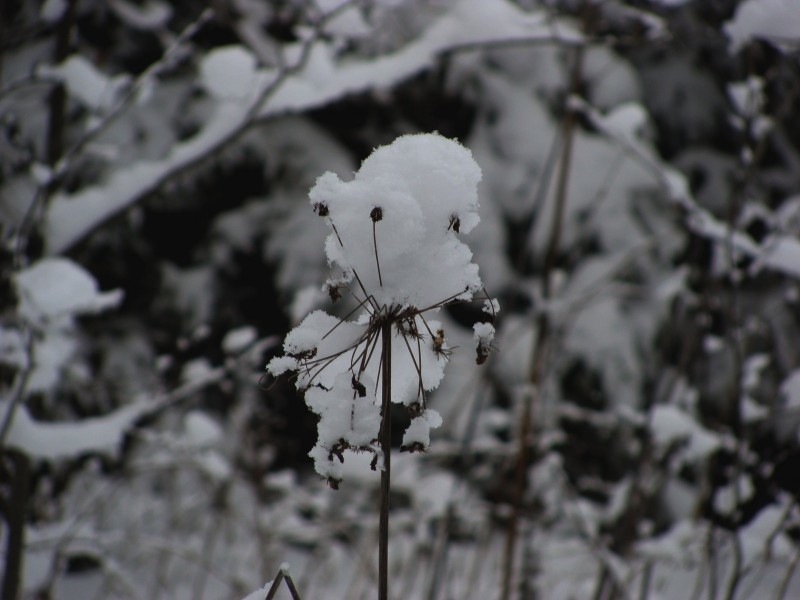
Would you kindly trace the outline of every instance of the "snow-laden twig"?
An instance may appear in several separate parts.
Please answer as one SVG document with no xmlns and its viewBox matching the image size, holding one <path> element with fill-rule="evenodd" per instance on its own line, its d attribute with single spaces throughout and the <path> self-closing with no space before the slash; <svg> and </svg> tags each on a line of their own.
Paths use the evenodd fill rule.
<svg viewBox="0 0 800 600">
<path fill-rule="evenodd" d="M 286 113 L 302 111 L 325 105 L 345 95 L 372 89 L 392 86 L 430 66 L 444 53 L 476 45 L 486 46 L 516 40 L 521 43 L 579 41 L 583 38 L 572 29 L 561 24 L 554 30 L 549 18 L 537 13 L 526 13 L 507 0 L 486 3 L 481 0 L 462 0 L 424 31 L 421 36 L 394 53 L 372 59 L 342 62 L 334 60 L 334 46 L 316 37 L 328 16 L 321 19 L 314 33 L 297 45 L 285 48 L 287 54 L 298 58 L 281 69 L 262 69 L 254 72 L 254 78 L 260 81 L 260 89 L 243 100 L 218 102 L 203 128 L 196 136 L 173 147 L 169 153 L 158 161 L 142 160 L 113 171 L 102 183 L 73 193 L 58 193 L 53 196 L 45 216 L 45 235 L 47 251 L 53 254 L 64 252 L 105 220 L 133 205 L 168 181 L 236 139 L 256 122 Z"/>
</svg>

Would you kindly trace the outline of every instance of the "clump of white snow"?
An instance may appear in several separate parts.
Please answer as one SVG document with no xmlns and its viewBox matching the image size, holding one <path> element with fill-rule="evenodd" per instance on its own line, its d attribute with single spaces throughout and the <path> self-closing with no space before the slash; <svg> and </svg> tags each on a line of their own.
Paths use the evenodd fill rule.
<svg viewBox="0 0 800 600">
<path fill-rule="evenodd" d="M 795 0 L 747 0 L 739 4 L 732 20 L 725 25 L 724 29 L 731 41 L 731 46 L 734 51 L 738 50 L 753 38 L 761 38 L 769 40 L 775 43 L 780 47 L 785 43 L 794 47 L 800 40 L 800 8 Z"/>
<path fill-rule="evenodd" d="M 225 352 L 229 354 L 236 354 L 242 352 L 256 340 L 257 336 L 257 332 L 255 328 L 251 326 L 245 326 L 229 331 L 222 340 L 222 347 Z"/>
<path fill-rule="evenodd" d="M 481 172 L 470 151 L 456 142 L 435 134 L 401 136 L 391 145 L 378 148 L 364 162 L 352 181 L 345 182 L 332 172 L 321 176 L 309 195 L 317 213 L 326 219 L 332 230 L 326 242 L 326 252 L 329 261 L 351 277 L 357 273 L 362 283 L 380 306 L 408 305 L 420 308 L 429 307 L 449 298 L 470 299 L 482 286 L 470 249 L 458 237 L 473 229 L 479 222 L 477 188 Z"/>
<path fill-rule="evenodd" d="M 38 73 L 43 76 L 59 78 L 65 84 L 71 97 L 75 98 L 91 110 L 97 112 L 107 112 L 117 103 L 121 93 L 129 81 L 129 77 L 124 75 L 110 78 L 98 69 L 82 55 L 74 54 L 55 66 L 44 65 L 38 69 Z"/>
<path fill-rule="evenodd" d="M 273 359 L 266 368 L 274 376 L 296 370 L 296 386 L 305 391 L 306 403 L 320 418 L 317 443 L 311 453 L 317 472 L 335 486 L 342 478 L 345 451 L 373 452 L 373 467 L 383 465 L 378 440 L 382 420 L 381 399 L 385 325 L 390 328 L 391 364 L 391 402 L 407 405 L 413 418 L 402 443 L 405 450 L 425 451 L 430 443 L 430 430 L 442 424 L 440 415 L 426 407 L 426 393 L 439 386 L 450 353 L 441 324 L 428 317 L 448 303 L 471 299 L 483 286 L 469 248 L 459 238 L 479 224 L 477 186 L 482 174 L 469 149 L 437 134 L 404 135 L 391 144 L 377 149 L 366 159 L 352 181 L 344 181 L 331 172 L 321 175 L 309 195 L 314 211 L 331 229 L 324 248 L 334 272 L 323 287 L 334 303 L 349 291 L 359 303 L 360 315 L 348 322 L 316 309 L 286 336 L 283 347 L 285 355 Z M 487 358 L 495 328 L 486 322 L 476 329 L 479 357 Z M 496 300 L 488 299 L 484 309 L 494 317 L 500 309 Z"/>
<path fill-rule="evenodd" d="M 123 292 L 119 290 L 101 293 L 94 278 L 80 266 L 68 259 L 62 258 L 46 258 L 15 274 L 14 280 L 20 301 L 19 314 L 33 326 L 52 325 L 58 323 L 69 324 L 73 316 L 78 314 L 95 313 L 117 306 L 122 300 Z"/>
</svg>

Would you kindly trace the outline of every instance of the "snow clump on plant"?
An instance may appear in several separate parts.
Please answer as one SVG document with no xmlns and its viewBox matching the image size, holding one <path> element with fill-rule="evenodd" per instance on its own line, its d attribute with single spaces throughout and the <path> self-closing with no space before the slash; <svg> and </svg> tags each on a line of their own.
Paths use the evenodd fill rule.
<svg viewBox="0 0 800 600">
<path fill-rule="evenodd" d="M 424 451 L 430 443 L 430 429 L 441 425 L 441 416 L 426 406 L 426 393 L 440 385 L 450 351 L 441 324 L 430 316 L 449 303 L 472 300 L 483 286 L 469 248 L 458 238 L 479 224 L 477 188 L 482 172 L 467 148 L 437 134 L 404 135 L 388 146 L 377 148 L 363 163 L 352 181 L 344 181 L 330 171 L 319 177 L 309 195 L 314 211 L 326 221 L 331 230 L 324 247 L 333 272 L 323 287 L 334 303 L 348 290 L 358 302 L 355 320 L 342 320 L 317 309 L 286 336 L 283 347 L 285 355 L 273 359 L 266 368 L 275 377 L 292 370 L 311 410 L 320 416 L 317 443 L 311 453 L 317 471 L 335 487 L 341 479 L 344 450 L 373 452 L 373 468 L 382 466 L 382 454 L 378 441 L 383 415 L 381 396 L 384 360 L 391 362 L 390 401 L 407 406 L 412 420 L 404 436 L 401 450 Z M 494 328 L 488 323 L 480 327 L 479 362 L 485 361 Z M 496 300 L 488 299 L 486 312 L 493 318 L 499 308 Z M 387 328 L 391 329 L 390 349 L 380 343 Z"/>
</svg>

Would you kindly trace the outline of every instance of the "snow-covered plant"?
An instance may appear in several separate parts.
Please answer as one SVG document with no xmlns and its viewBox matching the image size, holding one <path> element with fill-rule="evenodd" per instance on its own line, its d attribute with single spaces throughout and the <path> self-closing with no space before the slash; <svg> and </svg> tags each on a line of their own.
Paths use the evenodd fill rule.
<svg viewBox="0 0 800 600">
<path fill-rule="evenodd" d="M 430 430 L 441 425 L 441 415 L 427 406 L 426 394 L 440 385 L 450 351 L 442 324 L 430 317 L 449 303 L 471 300 L 483 287 L 469 248 L 458 238 L 479 224 L 477 186 L 482 174 L 468 149 L 437 134 L 406 135 L 374 151 L 364 162 L 352 181 L 346 182 L 330 172 L 321 176 L 309 194 L 315 213 L 325 219 L 331 231 L 324 246 L 333 273 L 323 286 L 333 302 L 339 300 L 347 287 L 357 302 L 353 320 L 343 320 L 319 310 L 312 312 L 284 338 L 284 356 L 273 359 L 266 368 L 274 377 L 293 370 L 310 409 L 320 417 L 317 443 L 310 453 L 317 471 L 336 489 L 341 478 L 345 451 L 373 452 L 372 468 L 381 468 L 381 498 L 379 584 L 381 598 L 387 597 L 388 511 L 391 447 L 391 404 L 406 405 L 411 419 L 400 450 L 425 451 L 430 444 Z M 479 364 L 485 361 L 495 331 L 492 323 L 479 323 L 474 330 Z M 498 302 L 487 298 L 486 311 L 495 316 Z"/>
<path fill-rule="evenodd" d="M 325 219 L 331 230 L 324 247 L 333 272 L 323 287 L 335 303 L 348 287 L 358 303 L 352 320 L 342 320 L 321 310 L 314 311 L 284 338 L 284 355 L 271 360 L 267 369 L 274 377 L 291 370 L 297 373 L 296 386 L 305 392 L 306 403 L 320 418 L 317 444 L 310 453 L 317 471 L 335 487 L 341 479 L 344 450 L 374 452 L 373 466 L 383 468 L 386 450 L 378 446 L 382 417 L 388 417 L 389 401 L 407 406 L 412 421 L 403 438 L 402 450 L 424 451 L 430 443 L 430 430 L 442 424 L 439 414 L 427 407 L 426 394 L 440 384 L 450 352 L 443 328 L 432 316 L 449 303 L 471 300 L 483 287 L 470 250 L 458 237 L 471 231 L 479 222 L 477 188 L 482 173 L 468 149 L 437 134 L 405 135 L 390 145 L 379 148 L 366 159 L 352 181 L 346 182 L 330 172 L 321 176 L 309 194 L 315 212 Z M 489 322 L 476 325 L 478 362 L 484 362 L 495 330 Z M 496 300 L 486 303 L 491 317 L 498 311 Z M 386 398 L 379 391 L 391 390 Z"/>
</svg>

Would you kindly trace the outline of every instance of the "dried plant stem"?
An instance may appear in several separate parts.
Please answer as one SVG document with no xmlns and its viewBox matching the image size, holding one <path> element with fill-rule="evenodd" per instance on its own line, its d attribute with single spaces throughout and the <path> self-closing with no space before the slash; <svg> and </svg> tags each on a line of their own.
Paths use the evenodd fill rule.
<svg viewBox="0 0 800 600">
<path fill-rule="evenodd" d="M 5 497 L 0 498 L 0 517 L 4 518 L 8 527 L 6 535 L 5 560 L 5 567 L 2 574 L 2 583 L 0 587 L 0 597 L 12 600 L 19 596 L 22 585 L 22 570 L 24 557 L 26 510 L 28 505 L 31 470 L 30 461 L 26 455 L 15 450 L 4 450 L 0 456 L 0 473 L 9 482 L 10 490 Z"/>
<path fill-rule="evenodd" d="M 374 253 L 376 261 L 379 283 L 380 286 L 383 287 L 382 276 L 379 258 L 378 252 L 376 232 L 376 225 L 374 220 L 372 225 L 373 231 L 373 237 Z"/>
<path fill-rule="evenodd" d="M 508 600 L 511 595 L 519 523 L 526 483 L 526 475 L 529 458 L 530 437 L 533 430 L 532 420 L 535 400 L 538 395 L 544 376 L 548 345 L 550 340 L 551 325 L 547 313 L 542 313 L 537 320 L 537 331 L 532 353 L 532 360 L 529 375 L 530 389 L 524 399 L 518 439 L 518 446 L 514 472 L 512 509 L 507 528 L 503 562 L 501 600 Z M 550 280 L 559 248 L 571 166 L 573 134 L 577 121 L 577 114 L 567 105 L 560 136 L 562 140 L 559 170 L 554 199 L 555 204 L 543 268 L 543 296 L 548 299 L 552 293 Z M 575 55 L 570 84 L 570 96 L 578 92 L 582 68 L 583 48 L 579 46 L 575 50 Z"/>
<path fill-rule="evenodd" d="M 380 498 L 379 537 L 379 567 L 378 572 L 379 600 L 388 600 L 388 550 L 389 528 L 389 505 L 390 483 L 391 452 L 391 338 L 392 322 L 391 318 L 386 318 L 381 325 L 382 349 L 381 363 L 382 395 L 380 441 L 383 458 L 383 468 L 381 472 Z"/>
<path fill-rule="evenodd" d="M 284 568 L 281 568 L 267 593 L 265 600 L 273 600 L 282 582 L 285 581 L 287 587 L 293 599 L 294 600 L 301 600 L 298 592 L 290 575 L 286 572 Z"/>
</svg>

